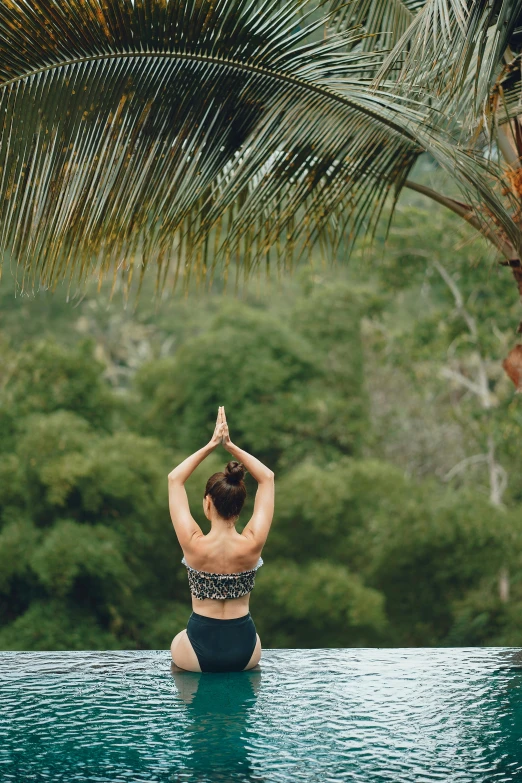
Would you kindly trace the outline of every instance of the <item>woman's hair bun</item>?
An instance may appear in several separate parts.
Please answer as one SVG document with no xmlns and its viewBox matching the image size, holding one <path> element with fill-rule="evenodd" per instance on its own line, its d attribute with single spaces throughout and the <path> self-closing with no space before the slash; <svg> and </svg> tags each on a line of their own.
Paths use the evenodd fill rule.
<svg viewBox="0 0 522 783">
<path fill-rule="evenodd" d="M 242 480 L 245 474 L 245 470 L 244 466 L 240 463 L 236 461 L 230 461 L 227 465 L 224 472 L 225 473 L 225 477 L 229 483 L 235 484 L 239 484 Z"/>
</svg>

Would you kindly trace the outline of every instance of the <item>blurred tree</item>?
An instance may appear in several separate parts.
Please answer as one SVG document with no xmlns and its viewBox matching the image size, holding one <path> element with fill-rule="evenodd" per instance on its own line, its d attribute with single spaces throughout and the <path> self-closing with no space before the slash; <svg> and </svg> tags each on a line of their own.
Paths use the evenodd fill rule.
<svg viewBox="0 0 522 783">
<path fill-rule="evenodd" d="M 405 476 L 404 472 L 384 461 L 345 459 L 323 468 L 310 462 L 301 464 L 281 478 L 278 484 L 278 503 L 272 532 L 265 548 L 267 560 L 288 558 L 304 572 L 320 556 L 331 568 L 344 567 L 356 574 L 360 584 L 384 598 L 388 624 L 380 621 L 373 627 L 385 632 L 387 644 L 408 645 L 437 644 L 449 631 L 453 622 L 453 602 L 487 578 L 491 579 L 502 563 L 512 561 L 514 552 L 520 551 L 522 525 L 516 523 L 516 515 L 492 509 L 487 497 L 476 496 L 470 489 L 452 490 L 428 481 L 420 483 Z M 264 596 L 272 590 L 271 582 L 266 582 Z M 313 602 L 311 586 L 308 601 Z"/>
<path fill-rule="evenodd" d="M 110 393 L 102 378 L 103 365 L 93 358 L 94 343 L 90 340 L 80 341 L 74 349 L 67 348 L 53 340 L 27 343 L 21 352 L 7 354 L 1 378 L 1 392 L 4 406 L 11 410 L 17 420 L 31 413 L 49 413 L 61 409 L 70 410 L 98 427 L 110 430 L 112 413 L 116 400 Z"/>
<path fill-rule="evenodd" d="M 295 311 L 272 313 L 241 303 L 225 303 L 204 334 L 188 339 L 171 358 L 159 360 L 143 366 L 135 377 L 142 410 L 141 426 L 182 451 L 194 451 L 212 429 L 214 412 L 219 405 L 226 405 L 232 439 L 273 467 L 285 469 L 311 453 L 319 460 L 328 460 L 344 454 L 358 453 L 367 423 L 363 387 L 363 375 L 358 306 L 347 285 L 315 286 L 309 296 Z"/>
<path fill-rule="evenodd" d="M 173 533 L 166 504 L 166 476 L 172 456 L 155 440 L 127 432 L 106 432 L 120 402 L 100 376 L 103 366 L 92 357 L 91 343 L 81 343 L 76 350 L 49 343 L 30 344 L 17 354 L 14 375 L 1 389 L 0 408 L 9 411 L 15 428 L 12 440 L 3 440 L 0 461 L 0 605 L 0 643 L 13 649 L 34 637 L 35 650 L 49 642 L 76 645 L 96 646 L 101 638 L 111 647 L 140 645 L 140 628 L 156 616 L 156 608 L 176 583 L 168 551 Z M 84 630 L 67 629 L 67 623 L 77 610 Z M 57 612 L 43 612 L 37 623 L 35 605 L 57 605 Z M 147 596 L 146 604 L 135 604 L 134 594 L 141 591 Z M 38 625 L 37 636 L 29 636 L 32 623 Z M 55 366 L 59 381 L 51 373 Z"/>
<path fill-rule="evenodd" d="M 365 586 L 359 576 L 350 572 L 347 567 L 333 563 L 330 559 L 314 560 L 305 564 L 298 564 L 283 555 L 263 566 L 256 578 L 256 591 L 252 598 L 252 610 L 255 614 L 256 627 L 266 646 L 294 648 L 370 646 L 386 640 L 387 620 L 384 608 L 384 596 L 376 590 Z"/>
</svg>

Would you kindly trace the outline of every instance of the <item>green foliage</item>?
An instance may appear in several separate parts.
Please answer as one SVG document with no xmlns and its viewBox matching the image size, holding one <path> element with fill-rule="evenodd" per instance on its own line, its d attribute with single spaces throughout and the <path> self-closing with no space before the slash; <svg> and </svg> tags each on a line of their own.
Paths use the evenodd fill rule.
<svg viewBox="0 0 522 783">
<path fill-rule="evenodd" d="M 93 358 L 93 343 L 87 340 L 79 342 L 76 350 L 70 350 L 54 342 L 36 342 L 27 346 L 24 351 L 11 358 L 11 365 L 3 384 L 3 398 L 8 406 L 13 409 L 17 418 L 26 416 L 30 413 L 49 413 L 62 409 L 73 411 L 97 427 L 108 427 L 114 401 L 100 377 L 104 366 Z"/>
<path fill-rule="evenodd" d="M 226 303 L 205 332 L 186 341 L 171 359 L 162 359 L 143 366 L 135 379 L 143 402 L 143 425 L 147 431 L 182 451 L 192 449 L 214 426 L 213 412 L 221 405 L 234 410 L 234 437 L 243 447 L 271 465 L 286 468 L 313 452 L 319 460 L 327 460 L 358 451 L 366 422 L 362 380 L 362 355 L 358 323 L 358 305 L 346 284 L 321 288 L 288 313 L 273 313 L 239 303 Z M 312 327 L 318 321 L 324 324 L 319 332 Z"/>
<path fill-rule="evenodd" d="M 384 639 L 387 622 L 384 606 L 384 597 L 379 591 L 365 586 L 361 579 L 344 566 L 333 563 L 329 560 L 313 560 L 306 564 L 294 563 L 282 558 L 271 562 L 262 568 L 256 580 L 256 594 L 252 601 L 252 610 L 255 614 L 257 628 L 261 638 L 270 639 L 270 646 L 283 647 L 333 647 L 366 646 Z"/>
<path fill-rule="evenodd" d="M 123 558 L 124 544 L 119 535 L 103 525 L 84 525 L 68 520 L 63 520 L 56 523 L 33 554 L 31 560 L 31 566 L 41 584 L 52 597 L 63 598 L 71 592 L 80 577 L 87 577 L 89 582 L 100 583 L 101 592 L 104 596 L 119 590 L 130 591 L 130 586 L 135 584 L 136 580 Z"/>
<path fill-rule="evenodd" d="M 31 557 L 39 539 L 38 532 L 32 524 L 26 520 L 11 521 L 4 525 L 0 533 L 0 592 L 6 596 L 8 596 L 15 578 L 24 579 L 29 575 L 31 567 Z"/>
<path fill-rule="evenodd" d="M 117 637 L 111 632 L 100 627 L 92 613 L 78 606 L 55 600 L 35 600 L 28 609 L 9 625 L 0 629 L 0 650 L 75 650 L 98 649 L 119 649 L 126 640 Z"/>
</svg>

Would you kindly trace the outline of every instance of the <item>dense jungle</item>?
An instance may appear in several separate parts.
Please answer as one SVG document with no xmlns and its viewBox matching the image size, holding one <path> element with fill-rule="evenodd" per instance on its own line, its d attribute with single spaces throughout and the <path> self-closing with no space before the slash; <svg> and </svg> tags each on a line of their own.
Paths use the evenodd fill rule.
<svg viewBox="0 0 522 783">
<path fill-rule="evenodd" d="M 135 306 L 124 306 L 107 282 L 98 294 L 94 281 L 80 297 L 68 297 L 64 286 L 22 297 L 6 264 L 0 288 L 0 650 L 167 649 L 173 636 L 186 625 L 191 607 L 186 572 L 168 511 L 167 473 L 181 460 L 207 442 L 212 434 L 218 405 L 225 405 L 232 440 L 264 461 L 276 475 L 276 511 L 250 607 L 265 647 L 522 645 L 522 458 L 518 446 L 522 432 L 522 408 L 500 364 L 519 318 L 518 296 L 508 271 L 497 264 L 494 251 L 459 217 L 411 192 L 401 195 L 388 237 L 384 220 L 373 243 L 360 242 L 347 263 L 341 246 L 335 265 L 324 263 L 318 250 L 291 273 L 260 270 L 245 286 L 216 278 L 211 290 L 165 293 L 153 302 L 151 281 L 146 283 Z M 208 475 L 223 468 L 230 456 L 220 447 L 194 472 L 187 485 L 192 514 L 205 531 L 209 527 L 202 510 L 202 492 Z M 429 183 L 443 176 L 431 160 L 419 160 L 418 175 Z M 248 497 L 238 525 L 241 530 L 252 510 L 256 483 L 247 475 Z"/>
</svg>

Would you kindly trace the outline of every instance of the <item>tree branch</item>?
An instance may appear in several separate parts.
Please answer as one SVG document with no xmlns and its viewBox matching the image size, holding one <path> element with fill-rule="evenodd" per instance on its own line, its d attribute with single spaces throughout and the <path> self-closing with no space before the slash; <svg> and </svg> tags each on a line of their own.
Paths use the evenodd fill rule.
<svg viewBox="0 0 522 783">
<path fill-rule="evenodd" d="M 477 396 L 482 397 L 482 390 L 479 385 L 475 383 L 459 372 L 446 367 L 441 369 L 441 376 L 454 380 L 462 386 L 463 386 Z"/>
<path fill-rule="evenodd" d="M 508 261 L 512 262 L 519 261 L 517 252 L 511 244 L 496 233 L 484 223 L 478 219 L 472 206 L 443 195 L 428 187 L 410 180 L 406 180 L 404 186 L 423 195 L 424 195 L 449 209 L 466 221 L 494 245 L 504 256 Z"/>
<path fill-rule="evenodd" d="M 470 333 L 475 341 L 478 339 L 478 333 L 475 320 L 468 312 L 465 307 L 462 295 L 455 281 L 442 264 L 435 259 L 431 261 L 444 281 L 450 289 L 454 297 L 456 307 L 460 315 L 465 321 Z"/>
<path fill-rule="evenodd" d="M 468 465 L 475 464 L 488 461 L 488 455 L 484 454 L 478 454 L 465 458 L 458 463 L 443 476 L 443 481 L 447 482 L 451 480 L 455 475 L 465 469 Z"/>
</svg>

